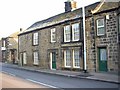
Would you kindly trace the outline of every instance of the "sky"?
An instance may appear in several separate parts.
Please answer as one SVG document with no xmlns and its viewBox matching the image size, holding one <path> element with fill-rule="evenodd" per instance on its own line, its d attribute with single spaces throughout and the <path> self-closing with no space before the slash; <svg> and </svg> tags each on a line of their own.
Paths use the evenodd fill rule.
<svg viewBox="0 0 120 90">
<path fill-rule="evenodd" d="M 50 17 L 64 12 L 65 11 L 64 9 L 65 5 L 64 7 L 64 2 L 68 0 L 0 0 L 0 38 L 2 37 L 6 37 L 15 32 L 19 31 L 22 27 L 24 31 L 26 29 L 30 26 L 36 22 L 39 21 L 46 19 Z M 86 6 L 90 4 L 94 3 L 98 1 L 101 1 L 99 0 L 73 0 L 77 2 L 77 8 L 79 8 L 83 6 Z"/>
</svg>

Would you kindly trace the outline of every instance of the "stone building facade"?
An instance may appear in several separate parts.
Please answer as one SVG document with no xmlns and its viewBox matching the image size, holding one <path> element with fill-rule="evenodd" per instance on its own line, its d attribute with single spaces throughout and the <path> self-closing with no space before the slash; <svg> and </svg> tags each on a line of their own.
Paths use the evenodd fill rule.
<svg viewBox="0 0 120 90">
<path fill-rule="evenodd" d="M 11 63 L 15 64 L 18 63 L 18 36 L 17 36 L 19 32 L 16 32 L 12 34 L 7 37 L 1 39 L 1 44 L 2 58 L 3 63 L 4 62 Z"/>
<path fill-rule="evenodd" d="M 118 30 L 119 32 L 118 24 L 118 20 L 119 16 L 117 15 L 118 13 L 118 6 L 119 8 L 118 2 L 103 2 L 105 3 L 101 3 L 99 7 L 96 7 L 95 11 L 94 9 L 92 14 L 91 12 L 91 17 L 87 18 L 86 21 L 86 33 L 87 53 L 87 60 L 88 70 L 93 71 L 106 71 L 117 72 L 119 68 L 118 67 L 119 60 L 118 56 L 119 54 L 118 49 L 119 51 L 118 40 Z"/>
<path fill-rule="evenodd" d="M 82 21 L 80 17 L 81 17 L 81 10 L 79 9 L 77 10 L 72 12 L 68 12 L 57 15 L 42 21 L 38 22 L 34 24 L 25 31 L 19 34 L 19 55 L 20 63 L 23 65 L 36 66 L 41 68 L 54 69 L 73 69 L 73 60 L 69 60 L 65 62 L 67 63 L 65 64 L 64 58 L 65 60 L 65 54 L 63 53 L 67 53 L 64 51 L 68 50 L 69 56 L 68 56 L 69 58 L 73 57 L 72 55 L 73 49 L 78 49 L 76 50 L 82 51 L 83 44 L 82 43 L 82 30 L 80 26 Z M 76 41 L 72 41 L 72 25 L 74 24 L 77 23 L 78 27 L 78 37 L 77 35 L 78 40 Z M 68 34 L 69 38 L 66 37 L 64 33 L 65 33 L 65 28 L 69 29 L 68 30 Z M 37 61 L 34 60 L 36 60 L 35 58 L 36 54 L 34 53 L 37 53 Z M 36 35 L 37 37 L 35 38 L 38 38 L 36 42 L 34 38 Z M 82 63 L 83 59 L 81 56 L 81 61 Z M 67 65 L 68 63 L 68 67 L 66 66 L 64 66 Z M 67 32 L 66 30 L 66 34 L 67 36 Z"/>
<path fill-rule="evenodd" d="M 83 48 L 84 44 L 83 31 L 83 21 L 82 8 L 80 8 L 73 11 L 66 12 L 49 18 L 35 23 L 27 29 L 19 34 L 19 64 L 23 65 L 24 66 L 29 66 L 42 68 L 51 69 L 59 69 L 80 70 L 84 70 L 84 52 Z M 85 14 L 86 18 L 85 22 L 86 30 L 86 40 L 87 60 L 87 70 L 90 71 L 118 71 L 118 18 L 117 11 L 118 7 L 118 3 L 114 3 L 98 2 L 96 3 L 95 3 L 85 7 Z"/>
</svg>

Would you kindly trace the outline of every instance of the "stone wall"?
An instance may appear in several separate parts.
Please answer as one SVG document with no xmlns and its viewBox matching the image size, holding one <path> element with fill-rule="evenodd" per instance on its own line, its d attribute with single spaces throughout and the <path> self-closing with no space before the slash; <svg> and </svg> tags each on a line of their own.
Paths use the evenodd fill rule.
<svg viewBox="0 0 120 90">
<path fill-rule="evenodd" d="M 27 56 L 27 65 L 32 66 L 36 66 L 33 63 L 33 51 L 36 51 L 36 49 L 39 53 L 39 65 L 37 67 L 50 69 L 51 62 L 50 59 L 50 53 L 55 52 L 56 52 L 56 69 L 63 69 L 64 67 L 64 49 L 67 50 L 65 49 L 70 49 L 71 51 L 75 49 L 79 49 L 81 53 L 80 62 L 81 62 L 80 64 L 81 68 L 79 69 L 83 69 L 83 45 L 81 41 L 66 43 L 63 42 L 64 33 L 63 32 L 64 25 L 66 25 L 64 22 L 63 24 L 55 25 L 57 26 L 52 26 L 48 28 L 43 29 L 35 31 L 25 34 L 19 36 L 19 57 L 20 55 L 20 53 L 26 52 Z M 33 38 L 32 34 L 36 32 L 40 33 L 39 34 L 39 45 L 35 46 L 32 45 L 32 38 L 33 40 L 32 36 Z M 55 31 L 56 37 L 56 42 L 52 43 L 51 40 L 51 30 L 52 28 L 56 28 L 56 33 Z M 70 20 L 69 24 L 72 25 L 72 23 L 75 21 L 71 22 Z M 79 21 L 76 22 L 80 22 L 80 20 L 78 19 Z M 72 59 L 71 62 L 72 63 L 73 63 Z M 20 59 L 20 57 L 18 58 Z M 72 66 L 71 68 L 73 68 Z M 82 39 L 82 36 L 81 37 Z"/>
<path fill-rule="evenodd" d="M 93 17 L 87 18 L 86 26 L 87 26 L 86 32 L 87 39 L 86 44 L 87 42 L 87 55 L 88 65 L 88 69 L 92 70 L 93 71 L 99 71 L 98 60 L 97 51 L 98 53 L 98 47 L 103 47 L 104 45 L 107 49 L 107 61 L 108 71 L 118 71 L 118 31 L 117 24 L 118 26 L 117 22 L 118 24 L 117 20 L 118 22 L 117 17 L 117 15 L 115 11 L 110 11 L 112 12 L 97 14 L 98 15 L 93 15 Z M 100 18 L 105 18 L 105 27 L 106 31 L 104 36 L 97 36 L 96 20 Z M 106 19 L 106 15 L 109 15 L 109 19 Z M 93 24 L 89 22 L 93 22 L 92 19 L 93 21 L 94 19 L 94 24 Z"/>
<path fill-rule="evenodd" d="M 50 68 L 50 52 L 54 51 L 55 49 L 57 53 L 60 53 L 60 49 L 61 37 L 61 26 L 59 25 L 60 26 L 55 26 L 56 30 L 56 41 L 55 43 L 51 43 L 51 29 L 55 27 L 52 27 L 36 31 L 34 31 L 39 33 L 39 45 L 35 46 L 32 45 L 33 36 L 32 36 L 34 32 L 26 34 L 19 36 L 19 54 L 23 52 L 26 52 L 27 54 L 27 65 L 31 66 L 35 66 L 33 64 L 33 51 L 36 51 L 36 49 L 39 53 L 39 64 L 38 66 L 42 68 Z M 60 60 L 61 60 L 60 58 L 60 54 L 56 54 L 58 55 L 57 58 L 57 66 L 62 66 L 61 65 Z M 56 67 L 58 68 L 60 67 Z"/>
</svg>

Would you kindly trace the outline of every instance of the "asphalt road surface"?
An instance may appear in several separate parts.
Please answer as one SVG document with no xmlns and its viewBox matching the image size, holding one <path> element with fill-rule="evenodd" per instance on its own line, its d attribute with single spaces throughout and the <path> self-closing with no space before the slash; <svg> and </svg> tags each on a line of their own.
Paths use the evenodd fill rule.
<svg viewBox="0 0 120 90">
<path fill-rule="evenodd" d="M 105 82 L 91 80 L 83 79 L 74 78 L 62 76 L 56 75 L 47 74 L 38 72 L 31 71 L 19 69 L 5 66 L 2 66 L 2 71 L 18 77 L 22 78 L 35 83 L 43 85 L 47 87 L 54 88 L 118 88 L 118 84 Z"/>
</svg>

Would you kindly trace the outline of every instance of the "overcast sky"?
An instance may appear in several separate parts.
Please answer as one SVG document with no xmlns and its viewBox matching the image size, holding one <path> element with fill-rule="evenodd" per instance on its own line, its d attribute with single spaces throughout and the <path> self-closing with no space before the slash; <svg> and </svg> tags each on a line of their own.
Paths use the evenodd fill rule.
<svg viewBox="0 0 120 90">
<path fill-rule="evenodd" d="M 46 19 L 50 17 L 64 12 L 64 2 L 67 0 L 0 0 L 0 38 L 2 37 L 6 37 L 13 33 L 17 31 L 21 28 L 25 29 L 32 25 L 34 23 L 41 20 Z M 80 8 L 81 6 L 88 5 L 94 3 L 98 1 L 101 1 L 99 0 L 74 0 L 77 1 L 77 8 Z"/>
</svg>

